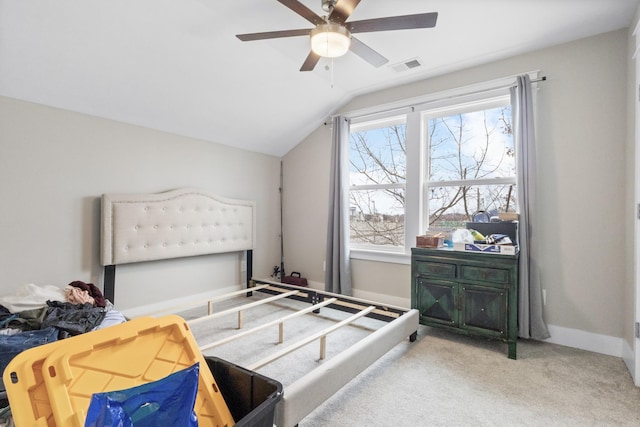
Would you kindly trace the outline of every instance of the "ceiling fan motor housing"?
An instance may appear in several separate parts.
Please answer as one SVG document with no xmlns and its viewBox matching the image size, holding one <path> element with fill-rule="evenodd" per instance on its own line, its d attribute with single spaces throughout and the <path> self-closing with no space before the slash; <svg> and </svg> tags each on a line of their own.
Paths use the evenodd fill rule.
<svg viewBox="0 0 640 427">
<path fill-rule="evenodd" d="M 351 33 L 342 25 L 331 23 L 321 24 L 310 31 L 310 41 L 312 51 L 323 57 L 338 57 L 344 55 L 349 49 L 351 42 Z"/>
<path fill-rule="evenodd" d="M 321 0 L 321 7 L 324 12 L 329 13 L 333 10 L 334 6 L 335 6 L 336 0 Z"/>
</svg>

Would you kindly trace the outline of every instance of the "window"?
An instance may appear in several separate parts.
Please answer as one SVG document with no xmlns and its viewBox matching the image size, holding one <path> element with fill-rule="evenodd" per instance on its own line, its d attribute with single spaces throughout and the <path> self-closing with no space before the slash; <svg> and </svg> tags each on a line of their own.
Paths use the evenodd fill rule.
<svg viewBox="0 0 640 427">
<path fill-rule="evenodd" d="M 426 205 L 424 210 L 429 230 L 448 230 L 452 228 L 463 227 L 476 211 L 499 212 L 516 212 L 516 163 L 513 137 L 510 100 L 507 96 L 467 106 L 457 106 L 449 109 L 425 112 L 423 116 L 424 136 L 424 143 L 428 148 L 428 168 L 424 183 L 426 191 Z"/>
<path fill-rule="evenodd" d="M 512 128 L 511 106 L 507 87 L 498 93 L 494 92 L 466 97 L 447 97 L 442 101 L 426 103 L 393 115 L 380 113 L 372 120 L 353 118 L 350 130 L 349 165 L 350 229 L 350 247 L 356 255 L 361 252 L 395 253 L 407 254 L 415 242 L 415 236 L 429 230 L 449 230 L 464 226 L 476 211 L 515 212 L 517 208 L 516 199 L 516 162 Z"/>
<path fill-rule="evenodd" d="M 349 158 L 350 168 L 350 212 L 349 216 L 350 230 L 350 246 L 354 247 L 404 251 L 405 241 L 404 219 L 405 209 L 406 157 L 406 117 L 400 116 L 351 126 Z"/>
</svg>

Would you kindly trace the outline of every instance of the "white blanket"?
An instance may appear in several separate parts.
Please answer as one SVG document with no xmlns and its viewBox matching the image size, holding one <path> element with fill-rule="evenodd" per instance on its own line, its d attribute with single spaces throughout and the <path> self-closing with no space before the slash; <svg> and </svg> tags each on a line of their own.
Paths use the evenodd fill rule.
<svg viewBox="0 0 640 427">
<path fill-rule="evenodd" d="M 38 286 L 34 284 L 25 284 L 20 286 L 14 295 L 4 296 L 0 297 L 0 304 L 7 308 L 10 312 L 15 313 L 27 310 L 40 308 L 45 306 L 48 300 L 57 301 L 66 301 L 64 290 L 58 287 L 49 285 L 42 286 Z"/>
</svg>

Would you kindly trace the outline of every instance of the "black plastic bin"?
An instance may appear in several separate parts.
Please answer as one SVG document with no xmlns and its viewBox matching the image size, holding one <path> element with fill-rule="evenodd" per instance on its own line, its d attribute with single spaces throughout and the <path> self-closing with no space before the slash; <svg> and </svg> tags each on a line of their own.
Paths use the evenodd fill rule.
<svg viewBox="0 0 640 427">
<path fill-rule="evenodd" d="M 279 382 L 216 357 L 205 356 L 205 358 L 226 403 L 235 421 L 237 426 L 272 427 L 274 423 L 276 403 L 281 400 L 283 392 L 282 386 Z"/>
</svg>

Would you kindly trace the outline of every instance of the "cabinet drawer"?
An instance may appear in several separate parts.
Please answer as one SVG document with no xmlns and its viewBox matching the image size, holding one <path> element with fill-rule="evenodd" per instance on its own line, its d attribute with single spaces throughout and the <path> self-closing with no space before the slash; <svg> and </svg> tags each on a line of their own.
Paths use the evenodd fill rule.
<svg viewBox="0 0 640 427">
<path fill-rule="evenodd" d="M 489 267 L 480 267 L 465 265 L 461 265 L 461 278 L 465 280 L 469 280 L 494 283 L 497 284 L 508 284 L 510 280 L 510 270 L 506 269 L 493 268 Z"/>
<path fill-rule="evenodd" d="M 451 264 L 438 262 L 424 261 L 417 261 L 416 264 L 417 273 L 424 276 L 442 278 L 456 278 L 456 264 Z"/>
</svg>

